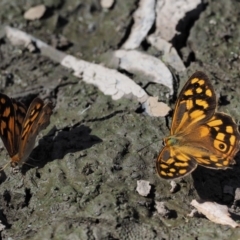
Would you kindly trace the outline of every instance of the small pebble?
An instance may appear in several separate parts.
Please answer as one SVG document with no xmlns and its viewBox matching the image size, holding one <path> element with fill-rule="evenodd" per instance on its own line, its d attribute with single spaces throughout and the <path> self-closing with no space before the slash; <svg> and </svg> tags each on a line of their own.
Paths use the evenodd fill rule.
<svg viewBox="0 0 240 240">
<path fill-rule="evenodd" d="M 27 10 L 24 14 L 24 18 L 27 20 L 34 20 L 39 19 L 43 16 L 46 11 L 46 9 L 45 5 L 38 5 L 36 6 L 31 8 Z"/>
</svg>

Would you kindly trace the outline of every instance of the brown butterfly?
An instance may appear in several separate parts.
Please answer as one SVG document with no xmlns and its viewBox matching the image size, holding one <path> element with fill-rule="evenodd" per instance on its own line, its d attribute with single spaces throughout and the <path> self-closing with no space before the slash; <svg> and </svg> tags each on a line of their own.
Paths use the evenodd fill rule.
<svg viewBox="0 0 240 240">
<path fill-rule="evenodd" d="M 197 72 L 192 75 L 183 88 L 179 95 L 174 111 L 170 133 L 170 136 L 164 139 L 165 146 L 160 153 L 156 162 L 156 168 L 158 173 L 162 178 L 171 179 L 182 177 L 187 175 L 193 171 L 197 166 L 198 164 L 208 168 L 219 169 L 224 169 L 234 162 L 233 158 L 239 150 L 240 146 L 239 144 L 240 138 L 238 127 L 234 121 L 229 115 L 222 113 L 216 111 L 217 102 L 215 93 L 212 84 L 206 75 L 202 72 Z"/>
<path fill-rule="evenodd" d="M 11 165 L 14 169 L 18 165 L 24 163 L 29 156 L 34 147 L 36 138 L 39 132 L 48 126 L 50 122 L 50 117 L 52 113 L 52 104 L 50 103 L 44 104 L 43 100 L 39 98 L 35 98 L 31 103 L 28 109 L 26 108 L 24 104 L 1 93 L 0 94 L 0 136 L 11 158 Z"/>
</svg>

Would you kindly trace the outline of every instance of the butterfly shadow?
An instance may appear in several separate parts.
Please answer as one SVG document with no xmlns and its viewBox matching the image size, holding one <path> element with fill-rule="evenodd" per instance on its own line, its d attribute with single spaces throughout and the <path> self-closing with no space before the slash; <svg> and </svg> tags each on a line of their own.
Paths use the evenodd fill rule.
<svg viewBox="0 0 240 240">
<path fill-rule="evenodd" d="M 92 130 L 88 127 L 83 125 L 76 125 L 72 127 L 65 127 L 59 130 L 55 128 L 51 129 L 50 132 L 39 141 L 39 145 L 35 148 L 31 154 L 29 159 L 26 164 L 23 165 L 22 169 L 22 173 L 25 174 L 30 168 L 35 167 L 42 168 L 48 163 L 53 161 L 57 159 L 61 159 L 67 154 L 76 152 L 90 148 L 94 145 L 103 141 L 98 137 L 90 134 Z"/>
<path fill-rule="evenodd" d="M 235 190 L 240 187 L 240 152 L 235 156 L 236 164 L 225 170 L 218 170 L 206 168 L 199 166 L 197 168 L 192 174 L 194 185 L 200 199 L 217 202 L 221 204 L 232 204 L 234 200 Z"/>
</svg>

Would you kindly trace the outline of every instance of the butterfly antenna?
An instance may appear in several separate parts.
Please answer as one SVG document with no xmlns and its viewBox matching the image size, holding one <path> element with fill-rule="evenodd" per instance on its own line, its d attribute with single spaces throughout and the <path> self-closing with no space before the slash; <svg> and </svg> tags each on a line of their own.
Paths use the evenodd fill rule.
<svg viewBox="0 0 240 240">
<path fill-rule="evenodd" d="M 25 165 L 32 167 L 37 167 L 29 163 L 25 162 L 22 164 Z M 28 158 L 34 161 L 36 161 L 36 160 L 30 157 Z"/>
<path fill-rule="evenodd" d="M 34 162 L 38 162 L 38 160 L 31 157 L 27 157 L 30 159 L 34 161 Z"/>
<path fill-rule="evenodd" d="M 145 146 L 138 150 L 136 151 L 139 152 L 146 148 L 150 146 L 154 143 L 159 142 L 159 140 L 155 140 L 157 141 L 154 141 L 151 143 Z"/>
<path fill-rule="evenodd" d="M 35 163 L 39 162 L 40 161 L 31 157 L 27 158 L 30 159 Z M 24 164 L 25 164 L 31 167 L 38 167 L 35 165 L 33 165 L 29 163 L 25 162 Z"/>
<path fill-rule="evenodd" d="M 27 163 L 23 163 L 26 165 L 32 167 L 36 167 L 34 165 Z"/>
</svg>

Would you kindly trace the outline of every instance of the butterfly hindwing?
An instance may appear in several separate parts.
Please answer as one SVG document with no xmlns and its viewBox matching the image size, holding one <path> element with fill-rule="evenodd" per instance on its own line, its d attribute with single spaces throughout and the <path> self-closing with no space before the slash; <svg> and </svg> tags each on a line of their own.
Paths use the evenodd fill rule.
<svg viewBox="0 0 240 240">
<path fill-rule="evenodd" d="M 192 172 L 197 167 L 197 163 L 192 156 L 186 153 L 182 153 L 181 151 L 177 151 L 177 148 L 166 146 L 164 148 L 159 155 L 157 160 L 156 163 L 156 168 L 158 173 L 162 178 L 169 179 L 174 179 L 185 176 L 186 175 Z"/>
<path fill-rule="evenodd" d="M 20 102 L 15 100 L 16 99 L 11 99 L 11 101 L 13 105 L 14 109 L 15 121 L 15 128 L 14 130 L 17 141 L 18 142 L 17 147 L 18 148 L 19 141 L 19 137 L 22 131 L 22 128 L 23 122 L 26 116 L 27 110 L 26 106 Z"/>
<path fill-rule="evenodd" d="M 203 158 L 196 158 L 198 164 L 212 168 L 226 168 L 230 165 L 234 163 L 233 158 L 239 150 L 240 144 L 239 146 L 240 136 L 238 131 L 238 127 L 234 121 L 231 117 L 223 113 L 215 113 L 213 117 L 204 125 L 209 128 L 209 132 L 208 136 L 202 139 L 202 145 L 207 147 L 205 147 L 207 152 L 208 150 L 208 155 Z"/>
</svg>

